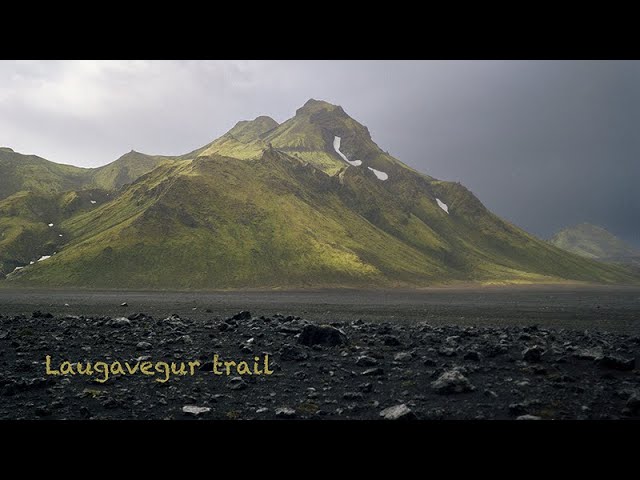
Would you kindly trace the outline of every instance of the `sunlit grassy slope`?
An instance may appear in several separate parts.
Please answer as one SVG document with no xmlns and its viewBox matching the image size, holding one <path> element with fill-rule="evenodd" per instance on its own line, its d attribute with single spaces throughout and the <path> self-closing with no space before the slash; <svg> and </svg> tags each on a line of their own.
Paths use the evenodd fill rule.
<svg viewBox="0 0 640 480">
<path fill-rule="evenodd" d="M 153 156 L 132 151 L 107 165 L 96 168 L 83 168 L 55 163 L 33 155 L 23 155 L 5 147 L 0 149 L 0 200 L 21 191 L 26 191 L 45 194 L 61 193 L 66 191 L 98 188 L 110 190 L 116 190 L 155 168 L 162 163 L 174 161 L 173 157 Z"/>
<path fill-rule="evenodd" d="M 267 116 L 237 124 L 229 133 L 200 149 L 177 158 L 131 156 L 128 160 L 130 176 L 141 175 L 131 182 L 117 181 L 118 175 L 104 173 L 99 182 L 93 173 L 93 183 L 110 189 L 111 197 L 69 213 L 57 207 L 51 213 L 14 215 L 9 233 L 12 246 L 25 221 L 34 232 L 33 248 L 20 261 L 39 251 L 38 243 L 53 241 L 42 219 L 59 212 L 57 227 L 66 241 L 55 244 L 57 254 L 8 276 L 12 285 L 203 289 L 256 287 L 363 286 L 421 286 L 462 282 L 508 283 L 571 281 L 631 283 L 638 279 L 624 268 L 602 264 L 563 251 L 528 234 L 490 213 L 470 191 L 460 184 L 440 181 L 416 172 L 377 147 L 366 128 L 349 117 L 340 107 L 311 99 L 291 119 L 279 125 Z M 341 151 L 351 159 L 363 161 L 362 167 L 348 166 L 333 149 L 333 137 L 342 137 Z M 380 181 L 367 166 L 388 173 L 389 180 Z M 448 205 L 448 214 L 437 205 L 436 197 Z"/>
<path fill-rule="evenodd" d="M 84 184 L 89 173 L 88 169 L 54 163 L 34 155 L 23 155 L 5 147 L 0 149 L 0 199 L 5 198 L 20 191 L 30 190 L 45 193 L 55 193 L 79 188 Z"/>
<path fill-rule="evenodd" d="M 62 227 L 62 222 L 68 218 L 96 208 L 100 205 L 111 200 L 112 193 L 95 189 L 50 194 L 22 191 L 0 201 L 0 275 L 10 274 L 17 267 L 28 265 L 46 255 L 51 255 L 59 250 L 73 238 Z"/>
</svg>

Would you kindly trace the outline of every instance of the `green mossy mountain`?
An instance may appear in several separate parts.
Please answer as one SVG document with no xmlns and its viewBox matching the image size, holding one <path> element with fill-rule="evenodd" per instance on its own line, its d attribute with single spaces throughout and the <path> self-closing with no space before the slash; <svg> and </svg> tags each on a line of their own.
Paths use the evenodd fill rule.
<svg viewBox="0 0 640 480">
<path fill-rule="evenodd" d="M 111 190 L 116 190 L 133 181 L 152 170 L 162 163 L 174 161 L 174 157 L 152 156 L 132 151 L 107 165 L 95 168 L 83 168 L 55 163 L 34 155 L 25 155 L 18 153 L 7 147 L 1 147 L 0 152 L 0 200 L 22 191 L 46 194 L 62 193 L 67 191 L 97 188 Z"/>
<path fill-rule="evenodd" d="M 113 288 L 216 289 L 238 288 L 359 287 L 421 286 L 467 282 L 498 283 L 535 283 L 570 281 L 614 283 L 637 283 L 637 276 L 625 269 L 570 254 L 530 235 L 490 213 L 468 189 L 458 183 L 440 181 L 414 171 L 375 145 L 367 128 L 348 116 L 341 107 L 310 99 L 291 119 L 279 124 L 267 116 L 239 123 L 222 137 L 199 149 L 179 157 L 148 157 L 134 152 L 114 170 L 127 172 L 127 180 L 104 166 L 102 178 L 92 171 L 91 180 L 72 192 L 49 193 L 45 202 L 41 193 L 24 193 L 0 203 L 16 213 L 0 235 L 9 235 L 12 252 L 19 250 L 19 232 L 32 232 L 29 247 L 20 253 L 2 254 L 2 270 L 6 275 L 17 266 L 25 267 L 9 274 L 5 283 L 13 285 Z M 63 195 L 87 195 L 88 188 L 102 187 L 100 203 L 80 203 L 74 212 L 64 208 Z M 50 205 L 51 212 L 27 207 L 40 201 Z M 341 137 L 339 151 L 353 163 L 347 163 L 334 147 L 335 137 Z M 28 265 L 38 255 L 47 255 L 56 252 L 51 258 Z M 381 181 L 381 171 L 389 178 Z"/>
<path fill-rule="evenodd" d="M 548 242 L 562 249 L 587 258 L 595 259 L 607 262 L 627 264 L 640 266 L 640 250 L 631 246 L 603 228 L 592 224 L 585 223 L 566 228 L 556 233 Z"/>
<path fill-rule="evenodd" d="M 35 191 L 41 193 L 56 193 L 81 188 L 86 184 L 89 173 L 88 169 L 67 165 L 58 164 L 34 155 L 24 155 L 4 146 L 0 151 L 0 200 L 21 191 Z"/>
<path fill-rule="evenodd" d="M 132 150 L 115 161 L 107 165 L 93 169 L 91 169 L 86 185 L 93 188 L 99 188 L 109 190 L 116 190 L 127 184 L 132 182 L 141 176 L 149 172 L 164 162 L 170 162 L 174 160 L 174 157 L 155 156 L 143 154 Z"/>
</svg>

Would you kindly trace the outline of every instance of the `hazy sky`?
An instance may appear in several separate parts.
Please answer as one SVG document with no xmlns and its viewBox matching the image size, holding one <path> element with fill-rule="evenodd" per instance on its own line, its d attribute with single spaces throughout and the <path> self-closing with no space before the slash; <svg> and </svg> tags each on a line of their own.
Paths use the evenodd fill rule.
<svg viewBox="0 0 640 480">
<path fill-rule="evenodd" d="M 640 62 L 492 61 L 159 61 L 0 61 L 0 144 L 23 153 L 33 153 L 53 161 L 93 167 L 110 162 L 131 149 L 152 154 L 182 154 L 212 141 L 240 120 L 268 114 L 280 122 L 288 118 L 310 97 L 342 105 L 346 112 L 368 127 L 377 145 L 413 167 L 440 179 L 460 181 L 472 190 L 495 213 L 544 238 L 563 226 L 585 221 L 598 224 L 640 246 Z"/>
</svg>

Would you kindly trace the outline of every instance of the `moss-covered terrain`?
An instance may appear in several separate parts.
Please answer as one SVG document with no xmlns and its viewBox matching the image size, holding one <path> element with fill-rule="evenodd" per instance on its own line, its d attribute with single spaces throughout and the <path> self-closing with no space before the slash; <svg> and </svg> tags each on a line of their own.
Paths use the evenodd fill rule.
<svg viewBox="0 0 640 480">
<path fill-rule="evenodd" d="M 458 183 L 444 182 L 414 171 L 376 146 L 365 127 L 347 115 L 341 107 L 310 99 L 293 117 L 279 125 L 267 116 L 239 123 L 228 133 L 202 148 L 179 157 L 150 156 L 133 152 L 98 170 L 79 169 L 67 178 L 52 167 L 43 164 L 61 178 L 49 190 L 17 185 L 11 195 L 0 202 L 0 266 L 8 284 L 53 287 L 214 289 L 346 286 L 360 287 L 419 286 L 472 282 L 487 283 L 543 283 L 564 282 L 635 283 L 638 277 L 624 268 L 579 257 L 540 240 L 490 213 L 470 191 Z M 347 164 L 332 146 L 335 136 L 342 138 L 340 151 L 350 159 L 362 161 L 361 167 Z M 381 181 L 370 168 L 386 173 L 389 180 Z M 77 198 L 75 208 L 64 207 L 67 198 Z M 52 258 L 28 265 L 45 254 Z M 448 206 L 448 213 L 438 205 L 436 198 Z"/>
</svg>

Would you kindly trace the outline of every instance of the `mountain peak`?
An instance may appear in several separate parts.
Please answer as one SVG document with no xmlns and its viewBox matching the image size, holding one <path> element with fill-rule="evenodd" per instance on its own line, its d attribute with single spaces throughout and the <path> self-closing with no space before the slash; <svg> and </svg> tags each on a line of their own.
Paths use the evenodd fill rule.
<svg viewBox="0 0 640 480">
<path fill-rule="evenodd" d="M 0 151 L 10 152 L 11 153 L 15 153 L 13 149 L 8 147 L 0 147 Z"/>
<path fill-rule="evenodd" d="M 269 116 L 261 115 L 252 120 L 247 120 L 239 121 L 232 129 L 227 132 L 227 134 L 232 136 L 241 142 L 247 143 L 257 139 L 267 132 L 279 126 L 278 122 Z"/>
<path fill-rule="evenodd" d="M 334 105 L 323 100 L 309 99 L 305 104 L 296 111 L 296 116 L 308 115 L 320 112 L 321 111 L 334 112 L 342 115 L 347 116 L 341 106 Z"/>
<path fill-rule="evenodd" d="M 140 152 L 139 152 L 132 149 L 130 151 L 120 156 L 116 161 L 126 159 L 132 158 L 136 158 L 140 156 L 146 156 L 146 155 Z"/>
</svg>

